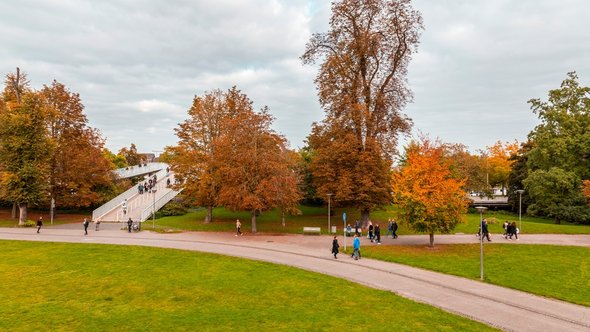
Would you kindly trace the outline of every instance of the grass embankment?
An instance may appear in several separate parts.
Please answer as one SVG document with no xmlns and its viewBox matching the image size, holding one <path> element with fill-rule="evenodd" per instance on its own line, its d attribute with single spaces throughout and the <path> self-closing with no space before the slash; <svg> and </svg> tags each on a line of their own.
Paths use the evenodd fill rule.
<svg viewBox="0 0 590 332">
<path fill-rule="evenodd" d="M 57 211 L 53 223 L 55 225 L 73 223 L 81 223 L 85 217 L 90 218 L 91 216 L 91 212 L 83 211 Z M 11 209 L 0 209 L 0 227 L 18 227 L 18 219 L 11 219 Z M 51 226 L 50 213 L 46 211 L 33 210 L 29 210 L 28 215 L 28 219 L 34 222 L 36 222 L 39 217 L 43 217 L 43 222 L 44 226 Z"/>
<path fill-rule="evenodd" d="M 498 285 L 584 305 L 590 307 L 590 248 L 584 247 L 574 247 L 535 245 L 486 244 L 484 248 L 484 275 L 487 282 Z M 480 257 L 479 244 L 456 244 L 452 245 L 437 245 L 435 249 L 431 249 L 424 246 L 367 246 L 362 249 L 363 256 L 427 269 L 473 279 L 479 279 L 479 261 Z"/>
<path fill-rule="evenodd" d="M 0 318 L 0 330 L 30 331 L 35 330 L 95 331 L 116 330 L 196 330 L 205 331 L 288 330 L 363 331 L 368 330 L 395 331 L 484 331 L 493 329 L 483 325 L 429 306 L 401 298 L 391 293 L 372 289 L 335 278 L 284 266 L 216 255 L 168 249 L 127 246 L 0 241 Z"/>
<path fill-rule="evenodd" d="M 156 220 L 157 229 L 163 230 L 172 229 L 198 231 L 218 231 L 231 232 L 235 231 L 235 220 L 240 218 L 244 232 L 250 232 L 250 212 L 232 212 L 222 208 L 215 208 L 213 214 L 214 221 L 209 224 L 204 224 L 205 210 L 193 211 L 182 216 L 164 217 Z M 327 208 L 321 207 L 300 206 L 302 214 L 298 216 L 286 216 L 286 226 L 282 226 L 279 213 L 275 210 L 264 212 L 257 218 L 257 228 L 259 232 L 274 233 L 302 233 L 303 226 L 321 227 L 323 235 L 327 233 Z M 536 217 L 522 216 L 522 234 L 590 234 L 590 226 L 564 223 L 559 225 L 554 224 L 552 220 Z M 489 211 L 483 215 L 488 219 L 490 232 L 495 233 L 503 233 L 502 224 L 505 220 L 518 223 L 518 214 L 501 211 Z M 460 224 L 455 228 L 454 233 L 477 233 L 479 226 L 479 214 L 464 214 L 464 223 Z M 343 226 L 342 213 L 347 212 L 347 222 L 353 225 L 355 220 L 360 218 L 360 213 L 346 209 L 336 209 L 331 219 L 331 224 L 336 226 L 340 233 Z M 393 206 L 386 210 L 372 212 L 371 217 L 374 223 L 379 223 L 384 235 L 387 230 L 387 219 L 396 217 L 396 210 Z M 417 234 L 402 223 L 398 231 L 399 235 Z M 146 229 L 151 228 L 151 223 L 148 223 Z"/>
</svg>

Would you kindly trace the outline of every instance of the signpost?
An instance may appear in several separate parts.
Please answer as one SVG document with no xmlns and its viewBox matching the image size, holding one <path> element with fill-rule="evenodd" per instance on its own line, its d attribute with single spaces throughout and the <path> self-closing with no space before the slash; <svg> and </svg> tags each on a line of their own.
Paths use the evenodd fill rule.
<svg viewBox="0 0 590 332">
<path fill-rule="evenodd" d="M 344 249 L 346 252 L 347 240 L 347 232 L 348 230 L 346 226 L 346 214 L 344 211 L 342 217 L 343 221 L 344 239 Z"/>
</svg>

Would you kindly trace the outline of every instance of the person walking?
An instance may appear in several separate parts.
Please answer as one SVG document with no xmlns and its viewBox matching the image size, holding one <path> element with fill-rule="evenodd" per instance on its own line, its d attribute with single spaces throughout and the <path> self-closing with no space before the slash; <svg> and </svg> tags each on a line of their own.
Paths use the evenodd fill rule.
<svg viewBox="0 0 590 332">
<path fill-rule="evenodd" d="M 490 238 L 487 221 L 487 219 L 483 219 L 481 226 L 481 236 L 487 238 L 488 242 L 491 242 L 492 240 Z"/>
<path fill-rule="evenodd" d="M 374 228 L 372 223 L 370 220 L 368 223 L 368 238 L 369 238 L 372 243 L 373 241 L 374 236 L 373 232 Z"/>
<path fill-rule="evenodd" d="M 337 259 L 337 255 L 339 252 L 339 244 L 337 238 L 337 236 L 334 236 L 332 244 L 332 249 L 331 251 L 334 256 L 335 259 Z"/>
<path fill-rule="evenodd" d="M 376 242 L 377 244 L 381 244 L 380 239 L 381 234 L 380 233 L 380 229 L 379 224 L 376 224 L 374 231 L 375 235 Z"/>
<path fill-rule="evenodd" d="M 392 223 L 391 219 L 392 218 L 388 219 L 388 223 L 386 236 L 387 238 L 387 236 L 392 234 Z"/>
<path fill-rule="evenodd" d="M 130 217 L 127 222 L 128 229 L 128 233 L 132 233 L 131 232 L 133 221 Z"/>
<path fill-rule="evenodd" d="M 506 220 L 503 224 L 504 234 L 505 239 L 507 238 L 508 234 L 508 230 L 510 223 L 507 221 Z"/>
<path fill-rule="evenodd" d="M 37 233 L 40 233 L 40 230 L 43 225 L 42 216 L 40 217 L 39 218 L 36 223 L 37 229 Z"/>
<path fill-rule="evenodd" d="M 87 231 L 89 224 L 89 222 L 87 218 L 84 218 L 83 225 L 85 234 L 83 235 L 88 235 L 88 231 Z"/>
<path fill-rule="evenodd" d="M 125 200 L 121 203 L 121 207 L 123 211 L 124 215 L 126 215 L 127 211 L 127 199 L 123 199 Z"/>
<path fill-rule="evenodd" d="M 238 218 L 236 221 L 236 235 L 234 236 L 239 236 L 243 235 L 241 231 L 241 223 Z"/>
<path fill-rule="evenodd" d="M 512 233 L 510 237 L 512 238 L 512 235 L 514 235 L 516 239 L 517 240 L 518 240 L 518 236 L 519 230 L 517 227 L 516 222 L 512 222 L 511 226 L 512 232 Z"/>
<path fill-rule="evenodd" d="M 96 220 L 94 221 L 95 227 L 95 231 L 99 231 L 100 221 L 101 220 Z"/>
<path fill-rule="evenodd" d="M 396 221 L 394 220 L 393 219 L 392 226 L 392 238 L 395 239 L 399 236 L 396 233 L 398 229 L 398 225 Z"/>
<path fill-rule="evenodd" d="M 361 258 L 360 247 L 360 239 L 357 233 L 354 235 L 353 244 L 353 253 L 351 257 L 354 257 L 355 260 L 357 260 Z"/>
</svg>

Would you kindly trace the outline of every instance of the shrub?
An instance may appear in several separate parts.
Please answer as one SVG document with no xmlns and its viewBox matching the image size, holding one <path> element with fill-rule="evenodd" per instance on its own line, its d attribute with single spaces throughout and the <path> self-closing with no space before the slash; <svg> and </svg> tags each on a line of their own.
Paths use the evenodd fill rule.
<svg viewBox="0 0 590 332">
<path fill-rule="evenodd" d="M 158 218 L 168 216 L 178 216 L 186 214 L 189 210 L 181 203 L 173 200 L 168 203 L 160 210 L 156 213 L 156 217 Z"/>
</svg>

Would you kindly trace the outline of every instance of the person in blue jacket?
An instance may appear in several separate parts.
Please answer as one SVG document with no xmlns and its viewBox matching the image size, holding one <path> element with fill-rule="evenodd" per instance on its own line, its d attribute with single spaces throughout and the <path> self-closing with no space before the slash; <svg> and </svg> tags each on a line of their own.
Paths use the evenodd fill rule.
<svg viewBox="0 0 590 332">
<path fill-rule="evenodd" d="M 353 244 L 353 248 L 354 250 L 352 256 L 356 260 L 360 259 L 361 258 L 360 247 L 360 239 L 357 234 L 354 235 Z"/>
</svg>

